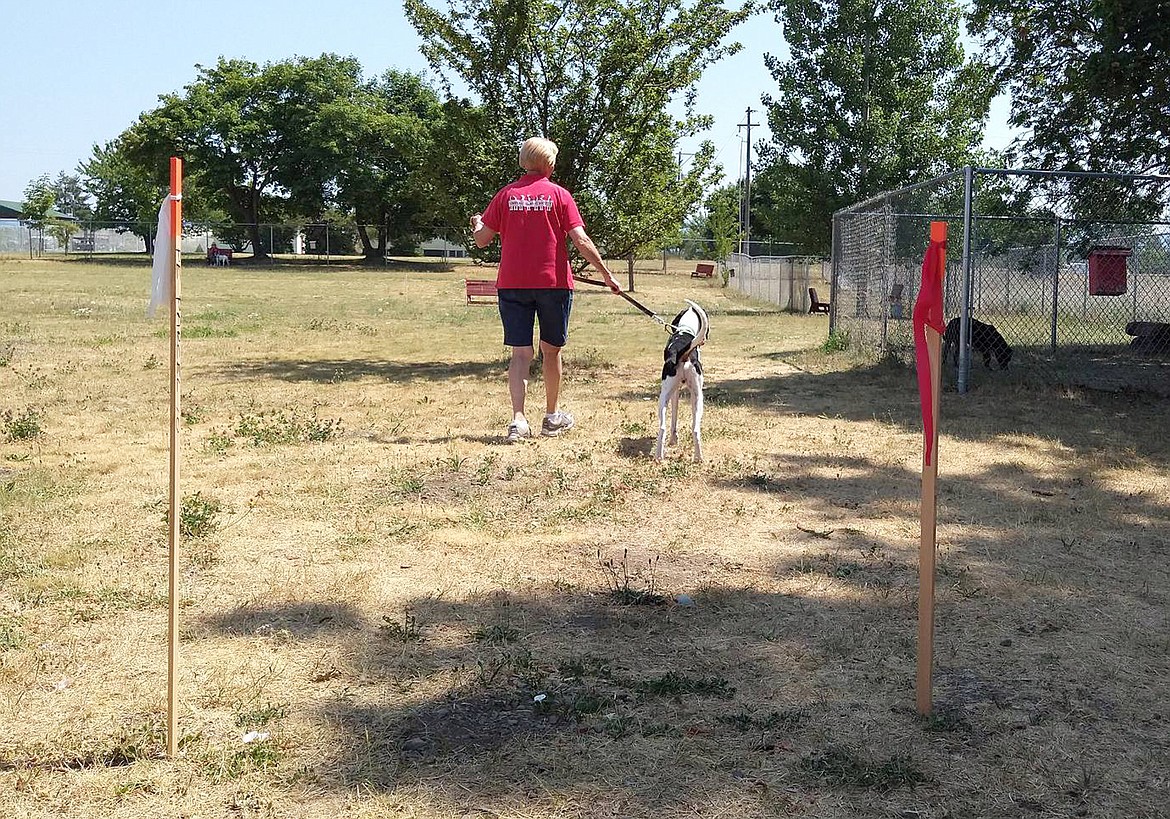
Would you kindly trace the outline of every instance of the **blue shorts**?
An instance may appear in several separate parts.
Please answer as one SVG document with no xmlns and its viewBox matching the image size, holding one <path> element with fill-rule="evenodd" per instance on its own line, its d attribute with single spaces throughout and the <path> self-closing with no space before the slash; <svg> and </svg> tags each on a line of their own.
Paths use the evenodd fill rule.
<svg viewBox="0 0 1170 819">
<path fill-rule="evenodd" d="M 514 347 L 533 346 L 534 319 L 538 319 L 540 341 L 555 347 L 564 347 L 567 341 L 569 319 L 573 298 L 573 291 L 568 289 L 528 288 L 507 288 L 498 290 L 498 306 L 504 330 L 504 345 Z"/>
</svg>

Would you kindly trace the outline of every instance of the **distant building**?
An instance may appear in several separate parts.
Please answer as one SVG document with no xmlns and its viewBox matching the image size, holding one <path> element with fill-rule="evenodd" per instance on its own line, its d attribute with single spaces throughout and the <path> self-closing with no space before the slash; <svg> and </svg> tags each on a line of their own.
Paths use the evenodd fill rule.
<svg viewBox="0 0 1170 819">
<path fill-rule="evenodd" d="M 455 244 L 443 238 L 434 238 L 419 244 L 421 255 L 428 257 L 459 258 L 465 258 L 469 255 L 465 246 Z"/>
<path fill-rule="evenodd" d="M 22 202 L 10 200 L 0 200 L 0 220 L 24 220 L 25 215 L 22 210 Z M 61 212 L 51 208 L 48 213 L 49 217 L 63 220 L 76 221 L 75 217 Z"/>
</svg>

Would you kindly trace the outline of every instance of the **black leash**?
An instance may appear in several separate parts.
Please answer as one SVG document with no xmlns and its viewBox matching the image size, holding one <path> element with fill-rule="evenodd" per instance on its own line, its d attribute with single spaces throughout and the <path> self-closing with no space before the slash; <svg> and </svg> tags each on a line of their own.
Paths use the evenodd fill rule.
<svg viewBox="0 0 1170 819">
<path fill-rule="evenodd" d="M 635 299 L 623 290 L 616 293 L 622 297 L 647 316 L 655 321 L 669 331 L 673 331 L 674 328 L 670 325 L 661 317 Z M 578 276 L 574 276 L 574 281 L 600 286 L 610 290 L 609 285 L 602 281 Z"/>
</svg>

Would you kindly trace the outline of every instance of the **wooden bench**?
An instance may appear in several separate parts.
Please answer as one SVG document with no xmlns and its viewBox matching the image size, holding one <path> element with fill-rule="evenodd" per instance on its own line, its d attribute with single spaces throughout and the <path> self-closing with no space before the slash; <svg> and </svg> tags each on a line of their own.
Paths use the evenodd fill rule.
<svg viewBox="0 0 1170 819">
<path fill-rule="evenodd" d="M 213 266 L 230 265 L 232 258 L 233 252 L 231 248 L 210 247 L 207 252 L 207 263 Z"/>
<path fill-rule="evenodd" d="M 821 301 L 815 288 L 811 287 L 808 289 L 810 301 L 809 314 L 822 313 L 829 314 L 831 309 L 831 302 Z"/>
<path fill-rule="evenodd" d="M 690 276 L 700 278 L 710 278 L 714 276 L 715 264 L 711 263 L 702 262 L 696 264 L 696 268 Z"/>
<path fill-rule="evenodd" d="M 495 282 L 490 280 L 465 279 L 466 297 L 468 304 L 477 303 L 492 303 L 485 301 L 476 302 L 475 297 L 498 299 L 498 295 Z"/>
</svg>

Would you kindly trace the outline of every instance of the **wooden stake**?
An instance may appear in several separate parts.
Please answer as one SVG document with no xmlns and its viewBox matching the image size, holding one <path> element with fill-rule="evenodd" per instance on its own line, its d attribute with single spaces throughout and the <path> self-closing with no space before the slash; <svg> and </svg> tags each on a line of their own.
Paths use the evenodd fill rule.
<svg viewBox="0 0 1170 819">
<path fill-rule="evenodd" d="M 932 684 L 936 551 L 938 453 L 941 382 L 941 335 L 932 327 L 926 326 L 925 335 L 930 372 L 933 440 L 926 443 L 929 449 L 923 463 L 921 490 L 918 621 L 918 647 L 916 697 L 917 710 L 922 716 L 932 713 Z M 946 242 L 947 222 L 931 222 L 931 242 Z"/>
<path fill-rule="evenodd" d="M 941 351 L 941 336 L 931 328 L 927 328 L 926 337 L 931 370 L 933 412 L 935 421 L 935 430 L 932 448 L 933 456 L 928 464 L 924 462 L 922 475 L 920 516 L 921 520 L 919 574 L 917 698 L 918 712 L 926 716 L 932 709 L 932 687 L 935 567 L 938 457 L 938 428 L 940 403 L 939 370 Z"/>
<path fill-rule="evenodd" d="M 167 755 L 173 759 L 178 754 L 178 585 L 181 498 L 180 485 L 180 398 L 181 378 L 180 362 L 181 314 L 182 159 L 172 157 L 170 162 L 171 272 L 171 288 L 172 292 L 170 370 L 171 378 L 170 408 L 169 535 L 168 620 L 168 710 Z"/>
</svg>

